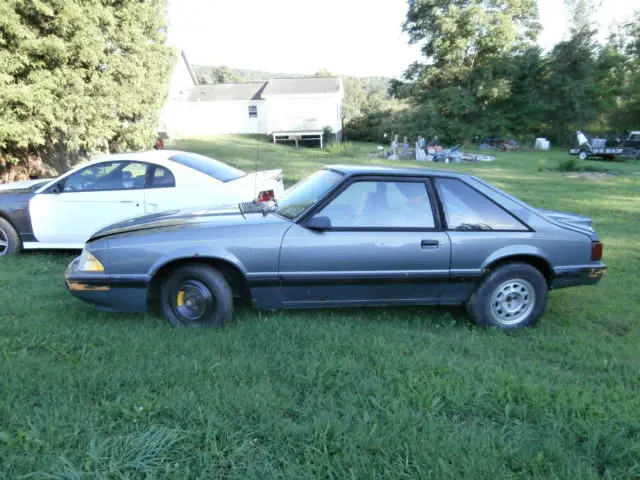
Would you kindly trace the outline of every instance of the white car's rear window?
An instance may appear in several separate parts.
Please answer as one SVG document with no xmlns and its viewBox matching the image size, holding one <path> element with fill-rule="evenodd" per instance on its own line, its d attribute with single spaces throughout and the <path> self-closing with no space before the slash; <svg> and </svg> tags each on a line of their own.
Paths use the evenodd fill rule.
<svg viewBox="0 0 640 480">
<path fill-rule="evenodd" d="M 170 160 L 198 171 L 223 182 L 231 181 L 245 176 L 246 172 L 242 171 L 224 163 L 199 154 L 191 153 L 183 153 L 172 156 L 168 159 Z"/>
</svg>

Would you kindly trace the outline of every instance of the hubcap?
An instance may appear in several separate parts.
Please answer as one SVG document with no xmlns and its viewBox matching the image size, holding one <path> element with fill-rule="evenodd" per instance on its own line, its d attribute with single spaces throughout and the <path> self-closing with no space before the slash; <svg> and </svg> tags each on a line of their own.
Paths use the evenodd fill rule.
<svg viewBox="0 0 640 480">
<path fill-rule="evenodd" d="M 174 311 L 185 323 L 194 322 L 198 322 L 205 315 L 207 311 L 214 303 L 214 298 L 211 292 L 205 284 L 196 280 L 187 280 L 175 292 L 172 304 Z"/>
<path fill-rule="evenodd" d="M 524 321 L 531 313 L 535 305 L 535 291 L 532 285 L 528 281 L 521 279 L 515 279 L 504 282 L 494 290 L 491 300 L 491 311 L 495 320 L 501 324 L 506 325 L 513 325 Z"/>
<path fill-rule="evenodd" d="M 8 236 L 5 231 L 0 228 L 0 256 L 1 256 L 5 255 L 8 250 Z"/>
</svg>

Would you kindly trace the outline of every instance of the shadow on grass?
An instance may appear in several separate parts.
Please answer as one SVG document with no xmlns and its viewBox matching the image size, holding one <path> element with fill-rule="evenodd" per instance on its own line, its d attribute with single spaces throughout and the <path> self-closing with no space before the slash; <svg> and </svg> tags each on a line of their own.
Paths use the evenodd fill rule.
<svg viewBox="0 0 640 480">
<path fill-rule="evenodd" d="M 256 310 L 244 305 L 236 308 L 234 315 L 237 319 L 234 323 L 252 322 L 260 319 L 288 321 L 302 321 L 319 325 L 326 322 L 346 324 L 384 325 L 403 324 L 415 325 L 419 324 L 439 326 L 446 325 L 455 325 L 461 327 L 471 326 L 472 323 L 463 306 L 439 306 L 365 307 L 294 309 L 284 309 L 272 311 Z"/>
</svg>

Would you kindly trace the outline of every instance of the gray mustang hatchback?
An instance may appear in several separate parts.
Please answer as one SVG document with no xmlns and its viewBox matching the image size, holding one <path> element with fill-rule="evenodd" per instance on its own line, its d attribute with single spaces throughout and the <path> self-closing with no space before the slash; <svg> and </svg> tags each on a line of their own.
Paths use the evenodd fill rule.
<svg viewBox="0 0 640 480">
<path fill-rule="evenodd" d="M 72 295 L 108 311 L 145 311 L 152 302 L 159 302 L 164 316 L 175 326 L 221 325 L 231 319 L 234 296 L 250 300 L 257 309 L 407 305 L 464 305 L 476 323 L 510 330 L 535 324 L 545 309 L 549 289 L 597 284 L 606 271 L 602 258 L 602 245 L 588 218 L 566 213 L 536 209 L 476 177 L 447 171 L 363 166 L 327 166 L 288 189 L 274 204 L 248 203 L 212 210 L 172 211 L 133 218 L 102 229 L 91 237 L 82 253 L 66 270 L 66 284 Z"/>
</svg>

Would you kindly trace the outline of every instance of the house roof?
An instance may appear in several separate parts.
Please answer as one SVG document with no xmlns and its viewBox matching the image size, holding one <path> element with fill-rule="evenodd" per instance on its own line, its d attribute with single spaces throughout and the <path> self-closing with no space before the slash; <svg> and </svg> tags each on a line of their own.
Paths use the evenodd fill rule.
<svg viewBox="0 0 640 480">
<path fill-rule="evenodd" d="M 340 92 L 342 81 L 340 77 L 308 77 L 306 78 L 283 78 L 273 79 L 268 82 L 262 94 L 263 97 L 277 96 L 300 95 L 330 94 Z"/>
<path fill-rule="evenodd" d="M 211 85 L 197 85 L 187 91 L 184 100 L 189 102 L 208 101 L 239 101 L 260 100 L 263 91 L 266 85 L 266 82 L 253 82 L 251 83 L 217 84 Z"/>
</svg>

